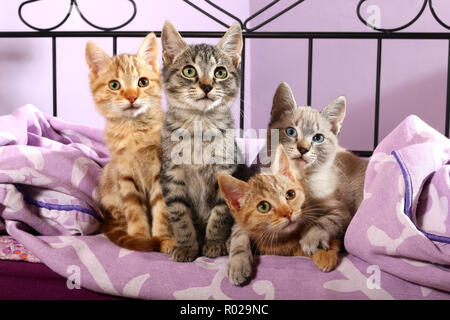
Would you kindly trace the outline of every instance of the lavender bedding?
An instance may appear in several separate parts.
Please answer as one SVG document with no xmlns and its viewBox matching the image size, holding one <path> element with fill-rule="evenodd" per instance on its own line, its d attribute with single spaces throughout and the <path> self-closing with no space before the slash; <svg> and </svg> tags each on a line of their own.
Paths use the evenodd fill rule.
<svg viewBox="0 0 450 320">
<path fill-rule="evenodd" d="M 226 276 L 227 257 L 212 259 L 200 257 L 191 263 L 177 263 L 170 260 L 168 255 L 154 252 L 144 253 L 118 248 L 97 231 L 102 217 L 97 205 L 96 186 L 103 166 L 110 159 L 103 143 L 101 130 L 73 125 L 43 114 L 35 107 L 28 105 L 7 116 L 0 117 L 0 232 L 7 232 L 44 264 L 76 286 L 111 295 L 145 299 L 400 299 L 450 299 L 450 255 L 448 243 L 441 241 L 450 235 L 448 211 L 448 179 L 450 152 L 449 141 L 415 117 L 407 118 L 377 149 L 369 164 L 364 201 L 349 228 L 345 241 L 348 251 L 335 271 L 322 274 L 308 257 L 261 256 L 256 259 L 257 269 L 247 284 L 241 287 L 231 286 Z M 425 157 L 418 150 L 429 147 L 432 153 Z M 409 181 L 404 174 L 404 165 L 409 173 Z M 396 160 L 399 154 L 404 164 Z"/>
</svg>

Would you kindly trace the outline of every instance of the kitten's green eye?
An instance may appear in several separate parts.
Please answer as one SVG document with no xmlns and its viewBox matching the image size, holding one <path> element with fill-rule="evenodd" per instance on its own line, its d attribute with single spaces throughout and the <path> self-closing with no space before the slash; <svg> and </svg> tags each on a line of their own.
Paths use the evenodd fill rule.
<svg viewBox="0 0 450 320">
<path fill-rule="evenodd" d="M 228 74 L 226 69 L 223 67 L 219 67 L 215 69 L 214 76 L 218 79 L 224 79 L 226 78 Z"/>
<path fill-rule="evenodd" d="M 270 204 L 266 201 L 261 201 L 257 206 L 257 210 L 262 213 L 266 213 L 270 211 L 271 208 Z"/>
<path fill-rule="evenodd" d="M 145 87 L 149 85 L 149 80 L 147 78 L 143 77 L 139 79 L 138 82 L 138 86 L 141 87 Z"/>
<path fill-rule="evenodd" d="M 317 134 L 313 136 L 312 141 L 316 143 L 320 143 L 324 141 L 324 136 L 321 134 Z"/>
<path fill-rule="evenodd" d="M 187 66 L 183 68 L 182 72 L 184 76 L 188 78 L 192 78 L 196 76 L 197 74 L 196 69 L 192 66 Z"/>
<path fill-rule="evenodd" d="M 108 85 L 111 90 L 116 90 L 120 89 L 121 86 L 120 85 L 119 81 L 115 80 L 111 80 L 113 81 L 110 81 Z"/>
<path fill-rule="evenodd" d="M 291 200 L 295 198 L 296 194 L 294 190 L 288 190 L 286 193 L 286 198 L 287 200 Z"/>
<path fill-rule="evenodd" d="M 289 127 L 285 129 L 286 134 L 290 137 L 295 137 L 297 136 L 297 132 L 295 128 L 291 127 Z"/>
</svg>

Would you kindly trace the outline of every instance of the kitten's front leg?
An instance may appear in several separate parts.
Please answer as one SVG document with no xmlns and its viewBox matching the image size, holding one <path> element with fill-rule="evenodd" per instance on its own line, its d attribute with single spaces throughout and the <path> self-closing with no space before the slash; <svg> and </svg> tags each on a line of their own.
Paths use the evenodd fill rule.
<svg viewBox="0 0 450 320">
<path fill-rule="evenodd" d="M 329 241 L 330 237 L 327 231 L 317 226 L 312 226 L 306 233 L 299 242 L 304 253 L 311 256 L 317 252 L 321 249 L 329 249 Z"/>
<path fill-rule="evenodd" d="M 350 212 L 338 201 L 327 202 L 327 203 L 323 209 L 323 214 L 315 221 L 313 226 L 304 234 L 299 242 L 304 252 L 309 255 L 312 255 L 316 253 L 321 249 L 329 250 L 330 244 L 330 238 L 339 239 L 344 235 L 351 218 Z"/>
<path fill-rule="evenodd" d="M 179 262 L 189 262 L 195 260 L 199 253 L 199 247 L 195 228 L 192 219 L 192 210 L 190 202 L 187 195 L 185 183 L 180 176 L 177 177 L 176 172 L 172 172 L 168 171 L 161 174 L 161 183 L 163 195 L 167 208 L 167 213 L 172 232 L 176 245 L 172 248 L 171 255 L 172 260 Z"/>
<path fill-rule="evenodd" d="M 314 263 L 318 268 L 324 272 L 328 272 L 334 270 L 339 260 L 339 253 L 341 249 L 341 241 L 334 239 L 330 239 L 330 248 L 326 250 L 320 250 L 313 255 L 312 259 Z"/>
<path fill-rule="evenodd" d="M 227 272 L 230 283 L 234 285 L 240 285 L 246 281 L 250 277 L 252 269 L 253 256 L 251 250 L 251 246 L 250 239 L 245 231 L 237 224 L 235 224 L 232 229 L 230 249 L 230 254 L 227 266 Z"/>
<path fill-rule="evenodd" d="M 136 188 L 136 184 L 133 177 L 123 172 L 118 179 L 118 183 L 120 196 L 120 200 L 123 206 L 125 215 L 127 222 L 127 233 L 131 236 L 150 238 L 150 230 L 148 218 L 148 209 L 146 205 L 146 200 L 143 194 Z"/>
<path fill-rule="evenodd" d="M 226 244 L 226 242 L 231 232 L 231 228 L 233 224 L 233 220 L 228 207 L 219 190 L 218 192 L 217 201 L 212 211 L 207 224 L 205 236 L 205 242 L 202 249 L 203 255 L 212 258 L 219 256 L 228 254 Z"/>
</svg>

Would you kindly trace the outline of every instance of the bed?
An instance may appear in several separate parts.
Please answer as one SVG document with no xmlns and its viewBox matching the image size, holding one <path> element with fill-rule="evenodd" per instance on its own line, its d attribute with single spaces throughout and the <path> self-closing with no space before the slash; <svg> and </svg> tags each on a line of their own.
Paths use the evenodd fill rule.
<svg viewBox="0 0 450 320">
<path fill-rule="evenodd" d="M 379 84 L 382 78 L 377 67 L 375 141 L 374 150 L 356 151 L 357 155 L 371 157 L 366 177 L 364 200 L 345 236 L 346 250 L 336 270 L 326 273 L 319 271 L 308 257 L 255 256 L 255 270 L 247 283 L 239 287 L 229 284 L 226 272 L 227 257 L 212 259 L 200 257 L 191 263 L 178 263 L 171 261 L 168 255 L 156 252 L 136 252 L 117 247 L 98 232 L 102 216 L 97 201 L 96 189 L 102 168 L 110 159 L 104 143 L 102 130 L 73 124 L 58 119 L 55 71 L 53 77 L 53 114 L 46 114 L 34 105 L 22 106 L 10 115 L 0 117 L 0 236 L 3 244 L 0 265 L 0 299 L 116 299 L 120 298 L 149 299 L 239 300 L 280 299 L 450 299 L 450 218 L 448 214 L 449 190 L 450 143 L 448 138 L 450 103 L 446 107 L 446 137 L 415 116 L 408 117 L 382 141 L 378 141 Z M 263 33 L 244 26 L 244 38 L 308 38 L 311 55 L 314 39 L 323 38 L 345 39 L 362 37 L 378 39 L 378 67 L 381 59 L 381 44 L 383 39 L 398 38 L 427 39 L 430 35 L 384 31 L 365 33 Z M 39 32 L 0 32 L 0 37 L 30 37 L 51 38 L 53 47 L 58 37 L 111 37 L 115 54 L 117 37 L 143 36 L 148 32 L 103 31 L 70 33 L 36 29 Z M 221 32 L 181 32 L 184 37 L 221 37 Z M 241 129 L 244 122 L 244 90 L 241 90 Z M 450 40 L 450 33 L 436 33 L 433 37 Z M 308 89 L 308 101 L 312 97 Z"/>
</svg>

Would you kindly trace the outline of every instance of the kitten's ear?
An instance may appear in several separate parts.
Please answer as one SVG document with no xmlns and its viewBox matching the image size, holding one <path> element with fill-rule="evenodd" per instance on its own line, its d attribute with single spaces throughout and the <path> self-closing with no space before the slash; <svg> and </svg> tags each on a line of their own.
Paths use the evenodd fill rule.
<svg viewBox="0 0 450 320">
<path fill-rule="evenodd" d="M 346 110 L 346 99 L 344 96 L 340 96 L 337 98 L 321 111 L 322 116 L 328 121 L 329 121 L 332 127 L 332 132 L 336 135 L 339 133 L 345 116 Z"/>
<path fill-rule="evenodd" d="M 163 27 L 161 35 L 162 49 L 163 60 L 165 64 L 170 64 L 174 61 L 175 57 L 181 53 L 187 46 L 186 42 L 182 38 L 174 26 L 168 21 L 166 21 Z"/>
<path fill-rule="evenodd" d="M 271 122 L 278 120 L 280 116 L 284 111 L 289 110 L 294 110 L 297 106 L 294 96 L 290 87 L 286 82 L 282 82 L 278 87 L 275 93 L 273 100 L 273 104 L 271 112 Z"/>
<path fill-rule="evenodd" d="M 239 23 L 232 24 L 230 27 L 216 46 L 231 58 L 235 66 L 237 66 L 240 64 L 243 45 L 242 32 L 241 27 Z"/>
<path fill-rule="evenodd" d="M 291 167 L 291 163 L 289 158 L 281 144 L 279 144 L 276 151 L 271 167 L 272 174 L 283 175 L 295 182 L 296 180 L 295 174 Z"/>
<path fill-rule="evenodd" d="M 158 48 L 157 40 L 155 35 L 153 32 L 148 34 L 145 38 L 138 51 L 137 56 L 139 58 L 143 60 L 152 66 L 154 71 L 159 71 Z"/>
<path fill-rule="evenodd" d="M 242 202 L 243 198 L 248 191 L 250 187 L 248 183 L 233 177 L 227 174 L 218 174 L 218 184 L 222 194 L 228 205 L 233 207 L 239 210 L 243 204 Z"/>
<path fill-rule="evenodd" d="M 111 59 L 99 46 L 92 42 L 87 42 L 85 51 L 85 55 L 87 63 L 91 72 L 97 74 L 103 70 L 111 63 Z"/>
</svg>

